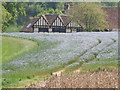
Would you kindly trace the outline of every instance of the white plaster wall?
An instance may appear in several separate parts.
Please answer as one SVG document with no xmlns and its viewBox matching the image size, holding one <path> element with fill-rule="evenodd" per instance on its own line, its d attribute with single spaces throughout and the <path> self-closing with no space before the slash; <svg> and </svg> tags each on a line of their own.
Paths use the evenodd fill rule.
<svg viewBox="0 0 120 90">
<path fill-rule="evenodd" d="M 34 28 L 34 32 L 38 32 L 39 29 L 38 28 Z"/>
</svg>

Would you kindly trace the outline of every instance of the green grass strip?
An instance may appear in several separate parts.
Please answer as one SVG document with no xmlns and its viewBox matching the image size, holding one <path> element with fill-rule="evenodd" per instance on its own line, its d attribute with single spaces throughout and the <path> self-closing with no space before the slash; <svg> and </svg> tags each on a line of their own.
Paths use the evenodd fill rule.
<svg viewBox="0 0 120 90">
<path fill-rule="evenodd" d="M 36 46 L 37 48 L 37 43 L 31 40 L 30 40 L 19 38 L 12 37 L 2 36 L 2 55 L 0 55 L 0 59 L 2 56 L 2 64 L 5 64 L 18 57 L 22 55 L 23 55 L 31 50 L 33 50 Z"/>
</svg>

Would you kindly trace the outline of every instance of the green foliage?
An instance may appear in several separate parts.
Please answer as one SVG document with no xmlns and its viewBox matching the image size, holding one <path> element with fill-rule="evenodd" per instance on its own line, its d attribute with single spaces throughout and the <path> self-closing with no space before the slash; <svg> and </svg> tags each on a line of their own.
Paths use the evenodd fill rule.
<svg viewBox="0 0 120 90">
<path fill-rule="evenodd" d="M 100 1 L 102 2 L 95 2 L 96 4 L 104 7 L 117 7 L 118 6 L 118 2 L 106 2 L 102 1 L 104 2 Z"/>
<path fill-rule="evenodd" d="M 94 3 L 90 3 L 86 2 L 88 3 L 80 3 L 73 6 L 73 8 L 71 8 L 71 9 L 67 11 L 67 15 L 68 14 L 72 16 L 71 18 L 76 22 L 77 22 L 83 26 L 85 30 L 90 31 L 92 31 L 94 29 L 100 29 L 107 28 L 108 26 L 106 19 L 107 16 L 106 13 L 101 9 L 102 8 Z"/>
<path fill-rule="evenodd" d="M 38 14 L 39 12 L 43 12 L 47 6 L 46 5 L 44 2 L 28 2 L 26 3 L 25 4 L 26 12 L 27 16 L 34 16 Z"/>
<path fill-rule="evenodd" d="M 27 9 L 25 10 L 26 12 L 26 18 L 29 17 L 33 17 L 38 15 L 38 14 L 42 15 L 43 14 L 50 13 L 54 14 L 52 13 L 59 13 L 63 12 L 61 11 L 64 7 L 64 3 L 58 2 L 29 2 L 25 3 L 25 6 L 23 6 Z"/>
<path fill-rule="evenodd" d="M 16 27 L 16 25 L 19 26 L 20 24 L 20 26 L 25 24 L 29 19 L 29 17 L 33 17 L 38 15 L 38 14 L 40 15 L 48 13 L 55 14 L 61 14 L 64 7 L 64 3 L 62 2 L 6 2 L 2 3 L 4 9 L 2 9 L 4 18 L 3 23 L 3 31 L 5 32 L 10 32 L 12 31 L 8 31 L 9 27 L 10 24 L 10 27 Z M 19 31 L 17 30 L 19 29 L 15 30 L 13 31 Z M 7 28 L 7 31 L 6 30 Z"/>
<path fill-rule="evenodd" d="M 86 64 L 85 62 L 81 67 L 81 73 L 85 73 L 99 71 L 105 71 L 103 70 L 110 71 L 117 71 L 118 64 L 117 66 L 118 62 L 112 62 L 104 63 L 100 63 L 101 59 L 100 61 L 96 61 L 96 63 Z M 108 61 L 106 60 L 104 59 L 104 61 Z M 114 60 L 113 59 L 113 61 L 114 61 Z"/>
<path fill-rule="evenodd" d="M 120 0 L 118 3 L 118 7 L 120 7 Z"/>
<path fill-rule="evenodd" d="M 19 16 L 25 16 L 26 15 L 25 10 L 24 6 L 23 8 L 24 3 L 18 2 L 5 2 L 7 3 L 2 3 L 2 32 L 6 32 L 7 27 L 11 24 L 14 25 L 16 25 L 18 17 Z"/>
<path fill-rule="evenodd" d="M 106 6 L 117 7 L 118 6 L 118 2 L 101 2 L 101 5 Z"/>
<path fill-rule="evenodd" d="M 9 22 L 12 18 L 12 15 L 3 7 L 5 6 L 2 6 L 2 32 L 6 31 L 5 30 L 9 25 L 8 21 Z"/>
<path fill-rule="evenodd" d="M 48 10 L 40 13 L 36 16 L 40 16 L 46 14 L 61 14 L 63 13 L 59 10 L 57 9 L 53 10 L 55 9 L 50 9 Z"/>
<path fill-rule="evenodd" d="M 47 8 L 57 9 L 62 10 L 64 9 L 64 3 L 62 2 L 46 2 L 47 6 Z"/>
<path fill-rule="evenodd" d="M 18 2 L 6 2 L 8 3 L 3 3 L 3 5 L 6 9 L 12 16 L 12 18 L 11 22 L 14 23 L 17 19 L 18 15 L 22 15 L 20 16 L 25 15 L 26 15 L 25 10 L 24 6 L 23 8 L 24 3 Z"/>
<path fill-rule="evenodd" d="M 17 25 L 13 24 L 15 25 L 9 25 L 5 30 L 6 33 L 14 32 L 18 32 L 24 27 L 20 25 Z"/>
</svg>

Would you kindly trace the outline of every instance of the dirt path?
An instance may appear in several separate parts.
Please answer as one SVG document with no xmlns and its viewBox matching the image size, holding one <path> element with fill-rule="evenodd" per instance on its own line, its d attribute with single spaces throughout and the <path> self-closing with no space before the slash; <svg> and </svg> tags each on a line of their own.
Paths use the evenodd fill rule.
<svg viewBox="0 0 120 90">
<path fill-rule="evenodd" d="M 65 74 L 61 76 L 54 76 L 50 79 L 44 82 L 39 83 L 35 84 L 32 85 L 27 87 L 28 88 L 42 88 L 40 87 L 47 88 L 118 88 L 118 73 L 114 72 L 109 72 L 102 71 L 93 73 L 85 74 L 75 74 L 69 75 L 71 74 L 67 75 L 69 74 L 65 75 Z"/>
</svg>

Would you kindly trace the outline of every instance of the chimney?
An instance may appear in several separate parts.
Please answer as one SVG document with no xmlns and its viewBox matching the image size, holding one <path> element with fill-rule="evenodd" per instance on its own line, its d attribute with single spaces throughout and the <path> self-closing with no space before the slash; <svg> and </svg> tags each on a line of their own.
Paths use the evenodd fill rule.
<svg viewBox="0 0 120 90">
<path fill-rule="evenodd" d="M 64 9 L 65 11 L 70 9 L 70 4 L 69 3 L 65 3 L 64 5 Z"/>
</svg>

